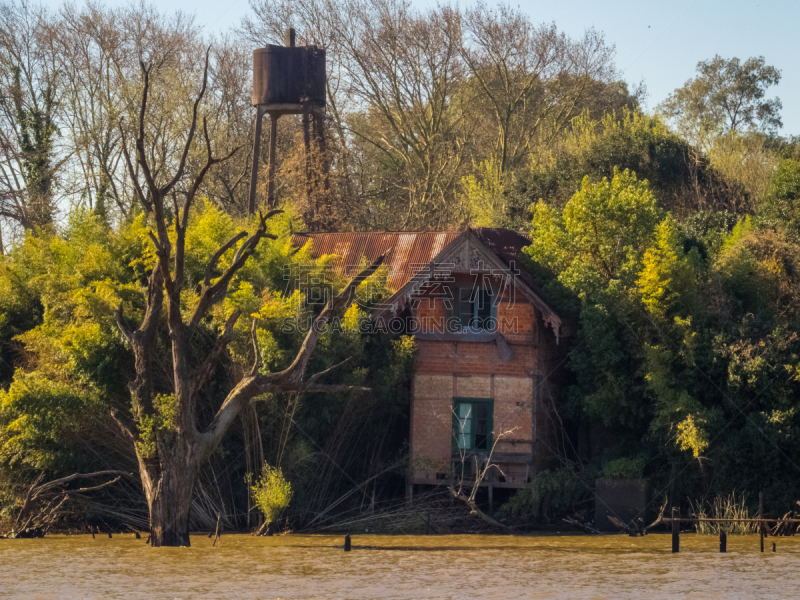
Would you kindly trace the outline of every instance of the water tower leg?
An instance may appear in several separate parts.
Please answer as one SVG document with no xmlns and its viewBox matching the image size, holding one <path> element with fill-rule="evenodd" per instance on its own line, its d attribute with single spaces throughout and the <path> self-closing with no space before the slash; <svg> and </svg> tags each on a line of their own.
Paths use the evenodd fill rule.
<svg viewBox="0 0 800 600">
<path fill-rule="evenodd" d="M 330 167 L 327 154 L 327 146 L 325 137 L 324 120 L 324 110 L 319 108 L 314 111 L 314 131 L 316 142 L 321 159 L 321 166 L 324 172 L 324 187 L 325 191 L 329 190 L 329 169 Z"/>
<path fill-rule="evenodd" d="M 275 195 L 275 178 L 276 156 L 277 124 L 277 120 L 280 115 L 276 112 L 270 113 L 270 135 L 268 189 L 268 208 L 271 210 L 276 208 Z"/>
<path fill-rule="evenodd" d="M 313 223 L 316 219 L 316 207 L 314 206 L 312 176 L 312 169 L 310 121 L 310 116 L 308 107 L 304 107 L 302 118 L 305 152 L 305 169 L 306 183 L 307 211 L 305 218 L 307 227 L 312 230 L 314 229 Z"/>
<path fill-rule="evenodd" d="M 255 200 L 258 172 L 258 167 L 262 126 L 262 120 L 264 113 L 262 106 L 257 106 L 257 111 L 255 127 L 255 133 L 253 151 L 251 175 L 251 181 L 248 208 L 248 213 L 252 215 L 255 211 Z"/>
</svg>

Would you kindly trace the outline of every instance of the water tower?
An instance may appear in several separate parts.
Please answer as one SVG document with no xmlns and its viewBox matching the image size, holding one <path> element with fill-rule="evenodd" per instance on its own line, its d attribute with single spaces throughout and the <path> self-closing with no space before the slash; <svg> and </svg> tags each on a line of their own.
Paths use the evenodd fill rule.
<svg viewBox="0 0 800 600">
<path fill-rule="evenodd" d="M 281 115 L 292 114 L 302 115 L 306 156 L 306 186 L 310 202 L 311 190 L 310 156 L 311 144 L 311 119 L 313 118 L 314 136 L 320 148 L 324 152 L 324 140 L 323 121 L 326 102 L 326 76 L 325 51 L 313 45 L 299 47 L 295 45 L 295 30 L 290 28 L 285 33 L 285 46 L 269 45 L 253 52 L 253 79 L 252 104 L 257 110 L 249 202 L 249 214 L 255 213 L 255 199 L 263 115 L 270 114 L 270 139 L 267 204 L 270 209 L 275 208 L 274 188 L 276 151 L 277 121 Z"/>
</svg>

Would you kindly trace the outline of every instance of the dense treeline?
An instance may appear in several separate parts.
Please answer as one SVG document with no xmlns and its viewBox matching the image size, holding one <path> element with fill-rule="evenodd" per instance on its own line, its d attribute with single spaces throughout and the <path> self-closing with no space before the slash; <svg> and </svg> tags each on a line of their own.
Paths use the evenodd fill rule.
<svg viewBox="0 0 800 600">
<path fill-rule="evenodd" d="M 288 214 L 269 226 L 277 240 L 263 243 L 231 283 L 224 301 L 199 328 L 198 358 L 209 352 L 233 308 L 254 317 L 264 368 L 284 368 L 303 340 L 282 325 L 318 313 L 292 264 L 312 262 L 289 245 L 289 234 L 300 229 L 447 229 L 469 224 L 531 230 L 530 265 L 554 306 L 577 325 L 567 364 L 573 378 L 560 399 L 564 443 L 552 470 L 511 503 L 515 513 L 570 507 L 596 476 L 649 476 L 657 487 L 680 497 L 762 489 L 786 507 L 800 496 L 795 480 L 800 419 L 796 405 L 800 357 L 800 154 L 796 142 L 778 137 L 781 103 L 766 92 L 781 76 L 762 59 L 713 59 L 699 64 L 697 75 L 649 114 L 643 107 L 644 87 L 629 89 L 615 69 L 614 50 L 596 30 L 574 39 L 505 5 L 416 9 L 399 0 L 251 0 L 251 12 L 239 29 L 211 39 L 190 16 L 165 15 L 146 3 L 112 9 L 93 3 L 50 10 L 23 1 L 0 5 L 0 345 L 0 517 L 13 516 L 20 491 L 43 471 L 51 477 L 100 469 L 136 470 L 136 455 L 121 439 L 109 411 L 129 409 L 133 357 L 113 315 L 120 302 L 133 320 L 144 314 L 141 292 L 157 261 L 148 233 L 152 223 L 136 200 L 137 163 L 132 174 L 123 161 L 122 146 L 137 138 L 142 84 L 140 61 L 151 69 L 144 152 L 157 178 L 176 172 L 207 50 L 210 46 L 208 88 L 202 107 L 209 143 L 218 157 L 240 149 L 203 178 L 187 239 L 186 293 L 202 281 L 205 261 L 237 231 L 257 228 L 246 213 L 254 113 L 249 104 L 252 48 L 282 41 L 285 27 L 296 27 L 299 44 L 318 44 L 328 55 L 326 134 L 331 187 L 321 198 L 308 198 L 304 176 L 304 148 L 299 120 L 284 116 L 278 130 L 278 201 Z M 248 524 L 253 501 L 245 481 L 266 463 L 279 466 L 292 487 L 289 517 L 296 526 L 308 524 L 327 512 L 397 496 L 402 488 L 408 413 L 407 381 L 413 365 L 413 342 L 334 330 L 325 335 L 313 360 L 317 372 L 350 357 L 348 368 L 332 374 L 332 382 L 370 386 L 373 395 L 276 395 L 247 414 L 200 474 L 192 518 L 208 527 L 220 511 L 233 527 Z M 99 499 L 76 503 L 75 519 L 141 523 L 147 510 L 135 481 L 122 482 Z M 251 356 L 248 319 L 236 327 L 227 358 L 201 394 L 199 417 L 210 421 L 226 387 L 240 377 Z M 196 137 L 172 199 L 176 215 L 205 159 L 205 141 Z M 142 443 L 172 427 L 166 404 L 140 429 Z M 367 309 L 354 307 L 345 316 L 352 324 L 368 318 Z M 169 346 L 163 342 L 156 361 L 170 365 Z M 159 385 L 170 387 L 168 367 Z"/>
</svg>

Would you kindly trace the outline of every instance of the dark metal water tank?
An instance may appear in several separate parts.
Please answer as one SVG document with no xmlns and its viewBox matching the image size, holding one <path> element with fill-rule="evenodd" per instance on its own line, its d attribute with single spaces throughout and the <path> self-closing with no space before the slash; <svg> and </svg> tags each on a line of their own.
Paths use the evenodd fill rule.
<svg viewBox="0 0 800 600">
<path fill-rule="evenodd" d="M 290 107 L 285 105 L 298 105 L 306 101 L 313 106 L 325 106 L 326 95 L 325 90 L 326 73 L 325 66 L 325 51 L 314 46 L 292 47 L 271 45 L 255 50 L 253 54 L 253 84 L 252 101 L 253 105 L 284 105 L 283 110 L 289 111 Z"/>
</svg>

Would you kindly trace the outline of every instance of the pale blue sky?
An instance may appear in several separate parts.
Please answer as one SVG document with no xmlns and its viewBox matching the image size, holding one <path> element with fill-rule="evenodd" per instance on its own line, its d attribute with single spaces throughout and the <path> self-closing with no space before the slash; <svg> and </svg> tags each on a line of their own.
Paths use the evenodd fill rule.
<svg viewBox="0 0 800 600">
<path fill-rule="evenodd" d="M 575 36 L 591 25 L 605 33 L 607 41 L 616 45 L 618 66 L 627 81 L 633 84 L 643 79 L 650 94 L 646 105 L 651 108 L 694 75 L 697 62 L 715 56 L 747 58 L 762 55 L 782 72 L 782 81 L 772 92 L 782 100 L 783 135 L 800 135 L 800 45 L 797 38 L 800 27 L 800 0 L 677 0 L 670 2 L 572 0 L 563 1 L 519 0 L 518 4 L 537 21 L 555 21 L 559 28 Z M 188 3 L 177 0 L 159 0 L 156 4 L 164 10 L 182 10 L 195 13 L 199 22 L 213 31 L 221 31 L 236 25 L 249 10 L 248 0 L 198 0 Z M 429 3 L 422 0 L 413 0 L 420 8 Z M 48 4 L 57 5 L 60 0 L 45 0 Z"/>
</svg>

